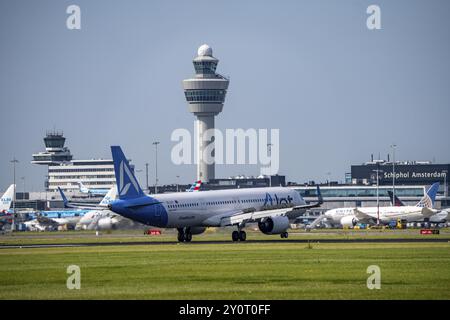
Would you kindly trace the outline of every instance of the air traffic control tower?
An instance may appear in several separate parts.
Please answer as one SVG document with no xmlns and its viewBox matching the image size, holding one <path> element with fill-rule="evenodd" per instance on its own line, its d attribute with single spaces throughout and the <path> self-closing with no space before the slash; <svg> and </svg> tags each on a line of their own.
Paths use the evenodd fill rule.
<svg viewBox="0 0 450 320">
<path fill-rule="evenodd" d="M 197 179 L 206 182 L 215 178 L 215 163 L 208 164 L 203 157 L 203 152 L 208 146 L 208 150 L 213 150 L 214 138 L 212 134 L 210 138 L 203 139 L 205 132 L 209 129 L 214 129 L 215 116 L 222 111 L 226 93 L 229 83 L 229 79 L 215 72 L 219 60 L 213 57 L 212 48 L 205 44 L 198 48 L 198 55 L 193 61 L 196 74 L 194 78 L 183 80 L 183 86 L 186 99 L 189 105 L 189 111 L 197 117 L 196 121 L 197 147 L 196 154 L 197 152 Z M 214 151 L 211 151 L 211 157 L 214 158 Z"/>
</svg>

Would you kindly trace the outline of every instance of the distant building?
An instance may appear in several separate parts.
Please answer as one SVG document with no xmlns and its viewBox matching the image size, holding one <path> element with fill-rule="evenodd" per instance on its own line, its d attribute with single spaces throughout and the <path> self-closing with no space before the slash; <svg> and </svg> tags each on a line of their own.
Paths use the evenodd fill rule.
<svg viewBox="0 0 450 320">
<path fill-rule="evenodd" d="M 320 187 L 324 202 L 322 206 L 314 211 L 324 211 L 335 208 L 344 207 L 373 207 L 377 205 L 377 189 L 376 185 L 348 185 L 328 186 L 324 185 Z M 398 185 L 396 188 L 396 195 L 406 204 L 415 206 L 423 196 L 426 185 Z M 316 186 L 290 186 L 288 187 L 297 190 L 307 202 L 314 202 L 317 198 L 317 191 Z M 392 186 L 385 185 L 378 188 L 379 202 L 381 206 L 391 206 L 388 191 L 392 191 Z M 448 207 L 450 204 L 450 199 L 444 195 L 443 191 L 439 191 L 436 198 L 435 208 L 439 209 Z"/>
<path fill-rule="evenodd" d="M 73 157 L 68 148 L 64 146 L 66 140 L 61 131 L 48 131 L 44 140 L 46 151 L 32 154 L 33 158 L 31 164 L 48 165 L 48 171 L 47 178 L 45 182 L 45 188 L 49 191 L 57 191 L 58 186 L 64 191 L 77 191 L 79 188 L 77 183 L 80 181 L 88 188 L 103 189 L 109 189 L 115 185 L 114 165 L 112 159 L 72 160 Z"/>
<path fill-rule="evenodd" d="M 115 185 L 115 178 L 113 160 L 94 159 L 92 160 L 75 160 L 57 165 L 50 165 L 48 168 L 48 175 L 47 190 L 55 192 L 59 186 L 64 191 L 74 191 L 79 189 L 78 182 L 81 181 L 87 188 L 104 189 L 109 189 Z"/>
<path fill-rule="evenodd" d="M 445 194 L 448 195 L 448 174 L 450 171 L 450 164 L 436 164 L 429 162 L 407 161 L 409 162 L 395 162 L 395 185 L 430 185 L 435 182 L 440 182 L 440 192 L 445 190 Z M 372 161 L 359 165 L 351 165 L 351 183 L 355 185 L 369 185 L 376 184 L 377 176 L 376 172 L 377 168 L 380 170 L 379 175 L 379 185 L 392 185 L 393 181 L 393 162 L 382 161 L 381 160 L 377 166 L 377 162 Z"/>
</svg>

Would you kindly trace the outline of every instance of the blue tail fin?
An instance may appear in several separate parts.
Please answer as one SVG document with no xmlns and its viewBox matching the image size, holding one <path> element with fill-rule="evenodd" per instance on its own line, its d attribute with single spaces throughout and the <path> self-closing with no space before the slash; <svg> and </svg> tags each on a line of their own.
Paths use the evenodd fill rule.
<svg viewBox="0 0 450 320">
<path fill-rule="evenodd" d="M 67 197 L 65 195 L 60 187 L 58 187 L 58 191 L 59 191 L 61 196 L 63 200 L 64 206 L 65 208 L 69 208 L 68 203 Z"/>
<path fill-rule="evenodd" d="M 128 161 L 125 157 L 120 146 L 111 146 L 111 148 L 114 165 L 116 181 L 119 199 L 130 199 L 145 196 L 137 181 L 129 165 Z"/>
<path fill-rule="evenodd" d="M 421 207 L 433 208 L 434 206 L 435 199 L 439 188 L 439 182 L 436 182 L 429 187 L 424 196 L 416 206 Z"/>
</svg>

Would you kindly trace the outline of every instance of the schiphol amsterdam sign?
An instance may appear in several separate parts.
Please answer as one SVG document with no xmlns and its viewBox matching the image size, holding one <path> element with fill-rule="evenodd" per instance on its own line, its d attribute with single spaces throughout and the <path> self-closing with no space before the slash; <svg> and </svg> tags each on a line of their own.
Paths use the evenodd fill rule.
<svg viewBox="0 0 450 320">
<path fill-rule="evenodd" d="M 408 171 L 400 172 L 396 172 L 395 175 L 395 179 L 441 179 L 446 178 L 447 172 L 443 171 L 444 170 L 440 171 L 434 170 L 436 171 L 430 172 L 431 171 L 425 172 Z M 392 179 L 393 177 L 393 173 L 391 172 L 384 172 L 382 178 L 385 179 Z"/>
</svg>

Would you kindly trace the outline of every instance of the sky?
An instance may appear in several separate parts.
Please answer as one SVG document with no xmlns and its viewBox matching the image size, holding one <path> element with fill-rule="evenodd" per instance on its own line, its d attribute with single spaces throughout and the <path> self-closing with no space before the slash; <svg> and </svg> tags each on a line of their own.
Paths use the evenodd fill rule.
<svg viewBox="0 0 450 320">
<path fill-rule="evenodd" d="M 371 154 L 385 159 L 395 142 L 397 160 L 429 160 L 438 163 L 450 163 L 450 107 L 450 1 L 398 1 L 364 0 L 259 1 L 253 0 L 208 1 L 198 0 L 175 1 L 75 0 L 0 0 L 0 106 L 1 110 L 0 143 L 0 190 L 4 190 L 13 180 L 11 158 L 18 158 L 16 177 L 20 191 L 24 180 L 28 191 L 43 190 L 46 167 L 31 164 L 32 153 L 44 150 L 43 137 L 48 129 L 62 129 L 75 159 L 110 158 L 110 145 L 120 145 L 138 169 L 138 178 L 144 185 L 145 163 L 150 163 L 150 184 L 154 179 L 155 152 L 151 142 L 160 141 L 158 152 L 158 174 L 160 183 L 190 183 L 195 179 L 196 165 L 175 165 L 171 160 L 171 151 L 175 144 L 170 138 L 174 129 L 185 128 L 193 132 L 194 116 L 189 113 L 182 89 L 182 80 L 194 76 L 192 61 L 199 46 L 205 43 L 212 47 L 214 56 L 220 60 L 217 71 L 231 78 L 223 111 L 216 119 L 216 128 L 223 130 L 237 128 L 280 129 L 280 174 L 287 175 L 287 181 L 342 181 L 352 165 L 369 161 Z M 216 176 L 259 175 L 259 165 L 216 165 Z M 81 30 L 70 30 L 66 27 L 67 7 L 74 4 L 81 8 Z M 369 30 L 366 25 L 368 5 L 377 4 L 381 11 L 381 30 Z"/>
</svg>

